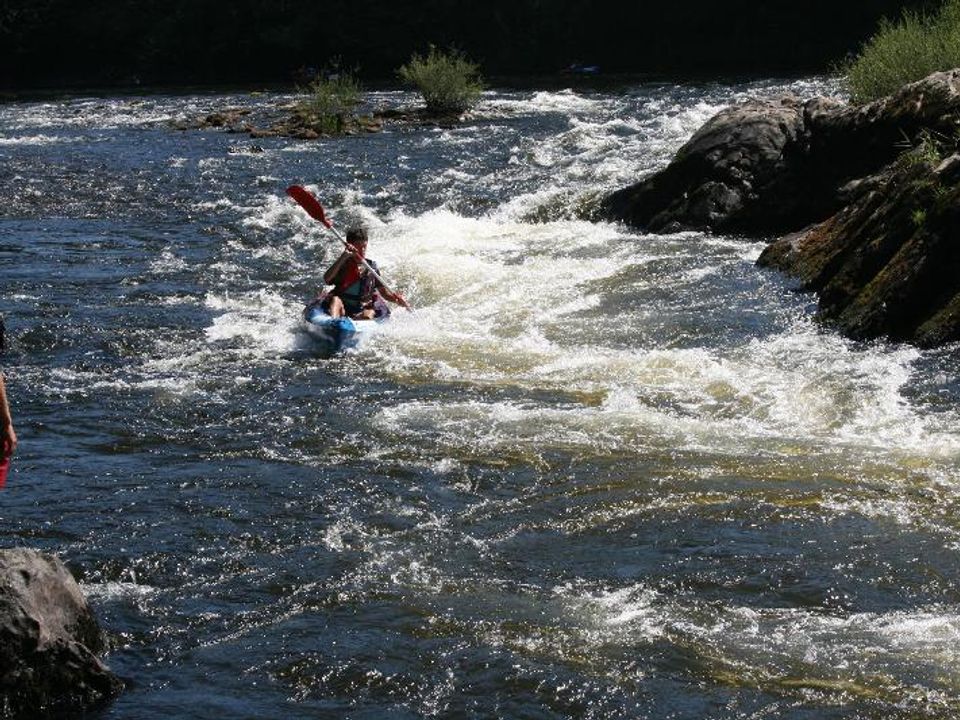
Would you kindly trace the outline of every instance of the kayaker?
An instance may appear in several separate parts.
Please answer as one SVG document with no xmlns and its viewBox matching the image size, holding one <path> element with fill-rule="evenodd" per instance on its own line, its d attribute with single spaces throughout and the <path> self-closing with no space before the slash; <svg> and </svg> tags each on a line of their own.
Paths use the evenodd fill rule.
<svg viewBox="0 0 960 720">
<path fill-rule="evenodd" d="M 353 319 L 370 319 L 390 313 L 383 299 L 408 308 L 410 307 L 403 295 L 392 291 L 383 285 L 367 268 L 362 261 L 366 261 L 379 276 L 380 272 L 376 263 L 365 256 L 368 242 L 367 231 L 361 227 L 352 227 L 347 232 L 345 249 L 333 264 L 328 268 L 323 277 L 325 283 L 335 287 L 322 298 L 321 305 L 330 316 L 336 318 L 346 315 Z"/>
</svg>

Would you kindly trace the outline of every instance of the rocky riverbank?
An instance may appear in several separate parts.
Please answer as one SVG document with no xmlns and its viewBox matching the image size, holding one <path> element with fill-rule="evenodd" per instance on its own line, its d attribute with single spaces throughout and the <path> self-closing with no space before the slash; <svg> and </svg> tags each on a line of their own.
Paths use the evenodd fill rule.
<svg viewBox="0 0 960 720">
<path fill-rule="evenodd" d="M 216 129 L 232 133 L 248 135 L 252 139 L 272 137 L 286 137 L 302 140 L 310 140 L 381 132 L 387 124 L 422 126 L 453 127 L 463 121 L 463 116 L 455 114 L 438 115 L 427 112 L 425 108 L 406 108 L 377 110 L 368 114 L 356 114 L 344 115 L 332 124 L 329 118 L 319 118 L 301 110 L 297 104 L 287 104 L 268 114 L 266 118 L 254 118 L 254 113 L 248 108 L 224 108 L 190 120 L 180 120 L 171 124 L 176 131 Z"/>
<path fill-rule="evenodd" d="M 757 261 L 799 277 L 803 288 L 819 293 L 818 316 L 851 337 L 864 339 L 882 337 L 929 346 L 960 340 L 960 245 L 954 240 L 960 227 L 960 70 L 935 74 L 901 89 L 898 93 L 865 106 L 854 106 L 821 97 L 803 102 L 790 96 L 775 102 L 754 101 L 724 109 L 696 133 L 665 169 L 603 199 L 601 214 L 655 233 L 697 229 L 736 234 L 780 236 Z"/>
</svg>

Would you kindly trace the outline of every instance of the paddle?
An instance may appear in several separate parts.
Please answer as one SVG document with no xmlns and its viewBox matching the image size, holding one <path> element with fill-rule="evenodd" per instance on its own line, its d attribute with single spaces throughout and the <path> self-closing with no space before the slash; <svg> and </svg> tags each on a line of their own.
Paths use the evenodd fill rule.
<svg viewBox="0 0 960 720">
<path fill-rule="evenodd" d="M 338 240 L 347 248 L 351 247 L 333 225 L 327 217 L 323 207 L 316 197 L 303 187 L 298 185 L 291 185 L 286 191 L 311 217 L 317 220 L 333 233 Z M 359 258 L 362 263 L 391 295 L 398 295 L 384 282 L 382 278 L 364 258 Z M 408 305 L 407 309 L 413 311 Z"/>
</svg>

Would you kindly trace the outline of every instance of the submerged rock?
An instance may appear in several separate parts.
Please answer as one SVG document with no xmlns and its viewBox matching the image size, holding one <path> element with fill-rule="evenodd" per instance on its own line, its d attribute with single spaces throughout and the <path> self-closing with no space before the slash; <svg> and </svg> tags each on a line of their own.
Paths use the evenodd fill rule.
<svg viewBox="0 0 960 720">
<path fill-rule="evenodd" d="M 225 108 L 191 120 L 179 120 L 171 123 L 171 127 L 180 131 L 214 129 L 231 133 L 246 134 L 253 139 L 285 137 L 301 140 L 310 140 L 379 133 L 389 124 L 410 127 L 454 127 L 463 123 L 468 116 L 461 113 L 432 114 L 423 108 L 379 109 L 369 114 L 342 113 L 335 115 L 318 114 L 302 103 L 292 102 L 277 107 L 265 105 L 256 113 L 248 108 Z"/>
<path fill-rule="evenodd" d="M 252 138 L 275 137 L 289 137 L 302 140 L 308 140 L 379 132 L 384 128 L 382 119 L 368 115 L 344 115 L 337 118 L 325 118 L 314 116 L 303 112 L 295 111 L 290 115 L 266 128 L 252 129 L 249 134 Z"/>
<path fill-rule="evenodd" d="M 226 108 L 206 114 L 201 118 L 189 121 L 176 121 L 171 124 L 173 128 L 179 130 L 224 129 L 229 132 L 241 133 L 251 131 L 251 125 L 246 121 L 251 112 L 248 108 Z"/>
<path fill-rule="evenodd" d="M 111 698 L 122 689 L 121 681 L 93 654 L 104 650 L 104 637 L 92 612 L 75 581 L 61 561 L 54 556 L 28 549 L 0 550 L 0 716 L 34 718 L 53 712 L 82 711 L 87 710 Z"/>
</svg>

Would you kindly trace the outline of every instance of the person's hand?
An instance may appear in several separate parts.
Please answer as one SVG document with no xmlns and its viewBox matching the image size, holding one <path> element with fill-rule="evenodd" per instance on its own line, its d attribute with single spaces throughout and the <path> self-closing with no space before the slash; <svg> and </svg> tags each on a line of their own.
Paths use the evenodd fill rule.
<svg viewBox="0 0 960 720">
<path fill-rule="evenodd" d="M 362 256 L 357 248 L 351 244 L 347 243 L 345 246 L 345 253 L 351 256 L 356 260 L 359 260 Z"/>
<path fill-rule="evenodd" d="M 4 426 L 0 432 L 2 436 L 2 452 L 0 452 L 0 456 L 5 458 L 10 456 L 15 452 L 17 445 L 17 437 L 12 424 L 9 424 Z"/>
</svg>

